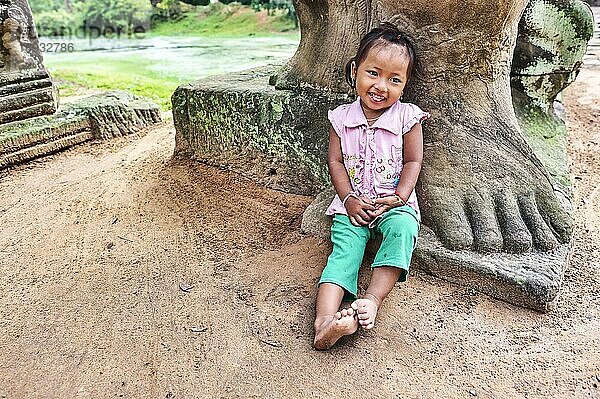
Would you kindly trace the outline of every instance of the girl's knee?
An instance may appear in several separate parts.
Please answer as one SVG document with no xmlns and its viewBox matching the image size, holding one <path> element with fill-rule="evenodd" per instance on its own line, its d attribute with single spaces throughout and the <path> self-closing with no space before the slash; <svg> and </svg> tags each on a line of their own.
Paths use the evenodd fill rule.
<svg viewBox="0 0 600 399">
<path fill-rule="evenodd" d="M 418 223 L 411 215 L 407 215 L 407 217 L 399 218 L 395 218 L 380 226 L 381 233 L 384 237 L 413 238 L 417 236 L 419 227 Z"/>
</svg>

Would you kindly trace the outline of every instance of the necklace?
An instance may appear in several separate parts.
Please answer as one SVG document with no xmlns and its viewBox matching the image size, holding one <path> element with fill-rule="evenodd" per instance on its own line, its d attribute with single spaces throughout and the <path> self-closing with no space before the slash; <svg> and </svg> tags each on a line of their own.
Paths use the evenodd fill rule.
<svg viewBox="0 0 600 399">
<path fill-rule="evenodd" d="M 380 115 L 376 117 L 370 118 L 366 117 L 365 109 L 364 108 L 361 103 L 361 107 L 363 111 L 363 112 L 368 123 L 370 124 L 378 120 L 381 115 Z"/>
</svg>

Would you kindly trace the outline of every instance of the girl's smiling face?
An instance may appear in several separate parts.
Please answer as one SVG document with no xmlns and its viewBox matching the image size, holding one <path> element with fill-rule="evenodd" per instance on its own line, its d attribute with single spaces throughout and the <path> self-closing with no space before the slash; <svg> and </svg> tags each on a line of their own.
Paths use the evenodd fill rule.
<svg viewBox="0 0 600 399">
<path fill-rule="evenodd" d="M 365 59 L 357 66 L 353 64 L 352 69 L 356 84 L 356 91 L 360 99 L 366 118 L 374 118 L 379 116 L 402 96 L 407 80 L 409 61 L 407 50 L 402 46 L 388 43 L 370 48 Z"/>
</svg>

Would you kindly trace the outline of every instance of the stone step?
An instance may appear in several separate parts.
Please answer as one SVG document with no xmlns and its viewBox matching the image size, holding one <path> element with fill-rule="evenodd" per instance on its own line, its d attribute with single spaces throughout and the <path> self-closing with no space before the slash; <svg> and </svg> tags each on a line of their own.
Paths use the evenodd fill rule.
<svg viewBox="0 0 600 399">
<path fill-rule="evenodd" d="M 32 118 L 43 115 L 50 115 L 56 112 L 56 106 L 54 103 L 50 103 L 46 103 L 38 104 L 30 106 L 25 108 L 12 110 L 4 113 L 0 113 L 0 126 L 7 123 L 20 120 L 24 120 Z"/>
<path fill-rule="evenodd" d="M 94 138 L 94 135 L 89 131 L 84 131 L 78 133 L 26 148 L 22 149 L 18 151 L 0 155 L 0 169 L 13 165 L 18 164 L 43 156 L 48 155 L 73 146 L 85 142 Z"/>
<path fill-rule="evenodd" d="M 36 79 L 38 80 L 27 81 L 0 86 L 0 97 L 3 97 L 3 102 L 5 99 L 4 97 L 18 92 L 21 88 L 22 90 L 27 91 L 35 90 L 52 86 L 52 81 L 49 79 Z M 0 102 L 0 106 L 2 105 Z"/>
<path fill-rule="evenodd" d="M 65 137 L 85 131 L 91 132 L 91 125 L 90 120 L 86 116 L 74 114 L 69 115 L 61 114 L 54 117 L 39 117 L 20 122 L 14 122 L 0 129 L 0 155 L 4 155 L 21 151 L 26 148 L 43 144 L 49 141 L 61 139 Z"/>
<path fill-rule="evenodd" d="M 30 89 L 29 90 L 11 94 L 4 95 L 2 101 L 0 104 L 0 123 L 8 122 L 11 119 L 3 120 L 3 115 L 8 112 L 25 109 L 39 104 L 52 103 L 55 101 L 55 96 L 54 89 L 51 87 L 45 87 Z"/>
<path fill-rule="evenodd" d="M 16 73 L 2 73 L 0 77 L 0 125 L 19 120 L 23 120 L 37 116 L 48 115 L 55 113 L 58 107 L 58 90 L 53 84 L 48 73 L 44 70 L 33 69 L 20 71 Z"/>
<path fill-rule="evenodd" d="M 43 69 L 30 69 L 26 70 L 9 72 L 3 72 L 0 76 L 0 88 L 2 88 L 11 85 L 25 83 L 30 81 L 47 79 L 49 76 L 47 72 Z"/>
</svg>

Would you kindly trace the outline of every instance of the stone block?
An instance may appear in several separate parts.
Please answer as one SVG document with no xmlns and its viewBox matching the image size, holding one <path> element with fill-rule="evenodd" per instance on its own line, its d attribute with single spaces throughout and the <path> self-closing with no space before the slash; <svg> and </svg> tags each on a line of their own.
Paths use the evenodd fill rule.
<svg viewBox="0 0 600 399">
<path fill-rule="evenodd" d="M 296 194 L 315 195 L 325 187 L 329 181 L 326 157 L 329 129 L 327 110 L 348 101 L 347 96 L 305 88 L 299 91 L 277 90 L 268 83 L 274 72 L 274 67 L 265 67 L 224 76 L 212 77 L 178 87 L 172 97 L 174 122 L 176 130 L 176 153 L 188 155 L 201 162 L 233 170 L 265 186 Z"/>
</svg>

